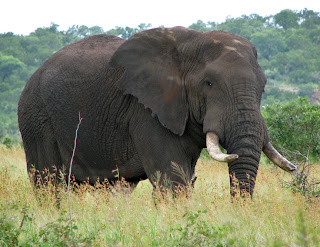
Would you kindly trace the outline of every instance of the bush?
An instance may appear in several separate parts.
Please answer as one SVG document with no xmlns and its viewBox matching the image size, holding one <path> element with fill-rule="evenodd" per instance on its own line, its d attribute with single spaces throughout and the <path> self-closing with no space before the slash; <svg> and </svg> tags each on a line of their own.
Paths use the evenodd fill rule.
<svg viewBox="0 0 320 247">
<path fill-rule="evenodd" d="M 301 162 L 306 162 L 309 158 L 316 159 L 320 153 L 320 105 L 313 105 L 305 98 L 299 98 L 284 104 L 277 102 L 272 105 L 266 105 L 262 112 L 269 130 L 271 141 L 276 148 L 280 150 L 286 149 L 291 159 L 296 159 Z"/>
<path fill-rule="evenodd" d="M 306 98 L 299 98 L 299 99 L 291 101 L 285 104 L 281 104 L 278 102 L 272 105 L 267 105 L 263 111 L 263 115 L 269 128 L 271 140 L 275 147 L 285 153 L 286 156 L 298 166 L 298 170 L 295 172 L 290 181 L 286 181 L 282 180 L 282 186 L 289 189 L 295 193 L 299 193 L 310 199 L 320 197 L 320 181 L 316 178 L 312 176 L 315 163 L 320 152 L 319 139 L 320 141 L 320 106 L 311 104 Z"/>
<path fill-rule="evenodd" d="M 13 146 L 13 142 L 11 138 L 6 136 L 4 139 L 3 144 L 8 148 L 12 148 Z"/>
<path fill-rule="evenodd" d="M 233 229 L 231 225 L 214 226 L 208 223 L 200 217 L 207 213 L 207 210 L 198 210 L 198 212 L 189 211 L 182 217 L 186 217 L 187 223 L 186 225 L 180 225 L 175 230 L 178 234 L 176 237 L 175 245 L 178 246 L 236 246 L 236 240 L 231 236 Z"/>
</svg>

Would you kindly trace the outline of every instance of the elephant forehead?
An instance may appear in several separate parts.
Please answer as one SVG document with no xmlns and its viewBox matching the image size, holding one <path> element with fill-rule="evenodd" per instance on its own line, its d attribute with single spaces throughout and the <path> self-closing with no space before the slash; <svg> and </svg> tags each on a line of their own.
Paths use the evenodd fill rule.
<svg viewBox="0 0 320 247">
<path fill-rule="evenodd" d="M 253 69 L 251 65 L 250 67 L 250 64 L 247 59 L 236 51 L 232 50 L 227 52 L 222 56 L 218 59 L 207 64 L 205 70 L 205 74 L 215 77 L 219 78 L 221 76 L 223 77 L 227 73 L 229 76 L 244 77 L 252 78 L 253 74 L 252 75 Z"/>
<path fill-rule="evenodd" d="M 217 39 L 213 39 L 213 43 L 216 44 L 222 43 L 221 42 L 221 41 Z"/>
<path fill-rule="evenodd" d="M 231 42 L 234 44 L 239 45 L 246 45 L 244 43 L 237 39 L 233 39 Z M 212 40 L 214 44 L 218 44 L 222 43 L 222 41 L 218 39 L 213 38 Z"/>
<path fill-rule="evenodd" d="M 240 45 L 244 45 L 241 41 L 237 39 L 233 39 L 233 43 L 240 44 Z"/>
<path fill-rule="evenodd" d="M 224 46 L 225 49 L 229 51 L 232 51 L 236 53 L 241 57 L 245 57 L 244 56 L 236 47 L 232 46 Z"/>
</svg>

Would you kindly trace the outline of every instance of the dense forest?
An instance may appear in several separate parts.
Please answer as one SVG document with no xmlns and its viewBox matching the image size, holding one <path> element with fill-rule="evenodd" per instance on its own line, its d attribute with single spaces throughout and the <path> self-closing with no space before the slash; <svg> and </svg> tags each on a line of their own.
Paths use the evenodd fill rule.
<svg viewBox="0 0 320 247">
<path fill-rule="evenodd" d="M 210 22 L 206 23 L 200 20 L 193 24 L 189 28 L 202 31 L 223 30 L 240 35 L 250 40 L 258 49 L 259 62 L 268 79 L 266 91 L 263 97 L 263 105 L 272 104 L 276 101 L 286 102 L 299 96 L 307 97 L 314 103 L 319 103 L 320 97 L 320 13 L 305 9 L 300 11 L 284 10 L 275 15 L 264 17 L 255 14 L 242 16 L 237 18 L 229 18 L 223 23 Z M 12 32 L 0 34 L 0 139 L 7 135 L 14 139 L 19 138 L 17 123 L 17 103 L 21 92 L 28 79 L 42 63 L 54 53 L 66 45 L 91 35 L 104 33 L 118 36 L 125 39 L 140 31 L 151 28 L 151 24 L 142 24 L 135 28 L 125 27 L 117 27 L 106 32 L 100 27 L 74 26 L 65 31 L 58 31 L 59 25 L 52 23 L 50 27 L 39 28 L 27 36 L 17 35 Z"/>
</svg>

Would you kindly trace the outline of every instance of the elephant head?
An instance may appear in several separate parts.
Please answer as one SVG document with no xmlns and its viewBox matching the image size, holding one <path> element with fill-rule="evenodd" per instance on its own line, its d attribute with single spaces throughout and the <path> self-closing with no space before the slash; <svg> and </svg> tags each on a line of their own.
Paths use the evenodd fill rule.
<svg viewBox="0 0 320 247">
<path fill-rule="evenodd" d="M 201 32 L 177 27 L 169 29 L 161 28 L 144 31 L 133 36 L 121 45 L 112 57 L 111 62 L 112 67 L 124 67 L 124 72 L 117 84 L 124 93 L 135 96 L 141 104 L 152 111 L 153 116 L 158 118 L 162 125 L 178 136 L 183 136 L 189 126 L 198 126 L 190 130 L 198 133 L 195 128 L 201 129 L 201 137 L 206 140 L 206 146 L 211 156 L 218 161 L 228 162 L 231 188 L 235 187 L 237 180 L 238 190 L 248 192 L 252 195 L 262 150 L 277 165 L 287 171 L 295 171 L 295 166 L 288 161 L 275 150 L 270 143 L 267 127 L 260 112 L 261 97 L 267 80 L 257 61 L 257 52 L 254 46 L 247 40 L 239 36 L 221 31 Z M 227 154 L 220 152 L 219 144 L 227 150 Z"/>
</svg>

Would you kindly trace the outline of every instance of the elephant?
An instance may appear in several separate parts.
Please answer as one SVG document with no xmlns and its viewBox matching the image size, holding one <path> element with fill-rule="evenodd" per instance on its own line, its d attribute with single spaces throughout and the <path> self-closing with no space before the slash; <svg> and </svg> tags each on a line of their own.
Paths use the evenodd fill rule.
<svg viewBox="0 0 320 247">
<path fill-rule="evenodd" d="M 78 183 L 88 181 L 93 184 L 98 180 L 102 181 L 106 179 L 112 183 L 120 179 L 127 181 L 133 188 L 142 180 L 149 179 L 152 185 L 175 190 L 180 187 L 185 188 L 194 176 L 196 163 L 203 148 L 207 149 L 212 158 L 218 161 L 228 163 L 231 196 L 240 193 L 253 193 L 262 150 L 272 162 L 288 172 L 293 172 L 297 167 L 278 153 L 271 144 L 267 127 L 260 111 L 261 99 L 267 80 L 257 60 L 257 50 L 250 41 L 240 36 L 222 31 L 202 32 L 181 27 L 155 28 L 139 32 L 126 40 L 110 35 L 95 35 L 68 45 L 53 55 L 32 75 L 22 92 L 18 106 L 18 121 L 25 151 L 28 172 L 33 166 L 39 173 L 45 169 L 52 172 L 61 171 L 69 165 L 74 150 L 72 175 Z M 78 127 L 76 149 L 73 148 L 77 125 Z M 79 112 L 82 120 L 79 126 Z"/>
</svg>

